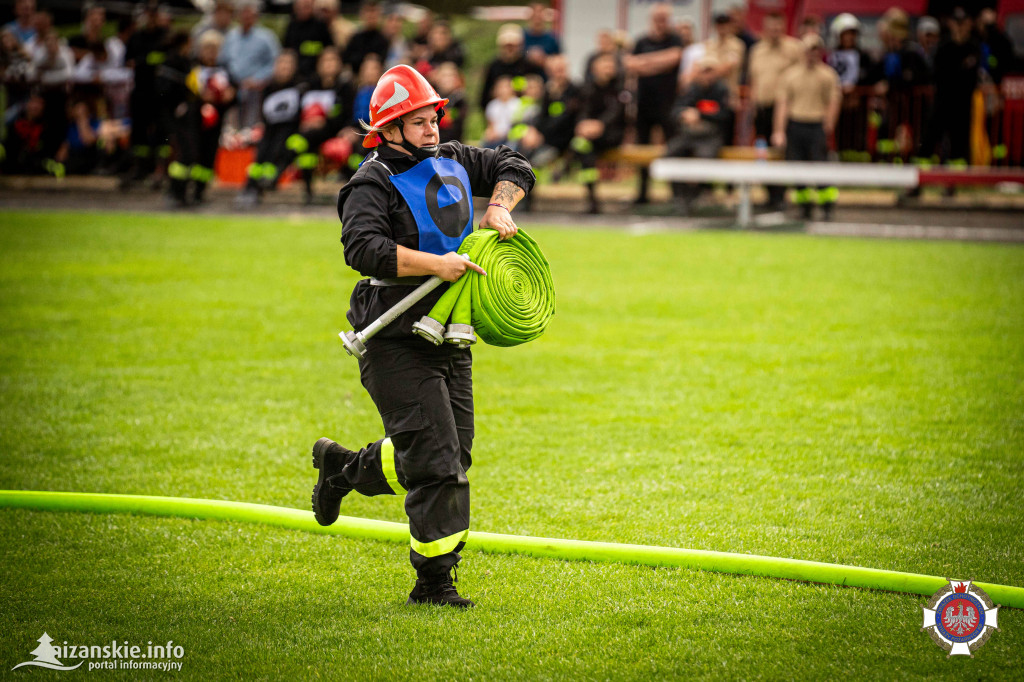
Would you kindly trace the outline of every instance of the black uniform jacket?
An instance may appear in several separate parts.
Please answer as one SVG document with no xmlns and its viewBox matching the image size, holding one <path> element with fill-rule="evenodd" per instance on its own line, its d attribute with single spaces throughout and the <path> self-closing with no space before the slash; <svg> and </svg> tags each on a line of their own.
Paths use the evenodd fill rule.
<svg viewBox="0 0 1024 682">
<path fill-rule="evenodd" d="M 397 273 L 397 244 L 418 251 L 419 232 L 411 211 L 402 195 L 388 179 L 391 174 L 400 174 L 413 168 L 418 162 L 415 158 L 381 144 L 366 160 L 350 180 L 339 192 L 338 211 L 342 224 L 342 241 L 346 263 L 363 275 L 379 279 L 395 278 Z M 529 193 L 535 180 L 531 166 L 524 157 L 503 145 L 494 150 L 465 146 L 455 140 L 440 145 L 439 156 L 455 159 L 466 169 L 474 196 L 490 197 L 498 181 L 510 181 Z M 375 286 L 362 279 L 354 288 L 347 317 L 355 330 L 361 330 L 413 290 L 416 285 Z M 378 334 L 382 338 L 401 338 L 411 335 L 411 325 L 429 312 L 449 285 L 443 284 Z M 476 214 L 473 219 L 478 222 L 481 216 Z"/>
</svg>

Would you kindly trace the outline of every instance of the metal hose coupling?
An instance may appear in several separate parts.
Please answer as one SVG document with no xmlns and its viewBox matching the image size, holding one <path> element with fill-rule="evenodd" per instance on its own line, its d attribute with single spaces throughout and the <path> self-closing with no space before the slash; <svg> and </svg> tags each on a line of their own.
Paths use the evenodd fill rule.
<svg viewBox="0 0 1024 682">
<path fill-rule="evenodd" d="M 443 324 L 428 316 L 424 316 L 418 321 L 412 325 L 412 332 L 437 346 L 441 345 L 445 340 L 444 332 L 445 328 Z"/>
<path fill-rule="evenodd" d="M 444 336 L 444 341 L 459 348 L 466 348 L 476 343 L 477 339 L 473 326 L 468 324 L 458 324 L 452 323 L 447 326 Z"/>
</svg>

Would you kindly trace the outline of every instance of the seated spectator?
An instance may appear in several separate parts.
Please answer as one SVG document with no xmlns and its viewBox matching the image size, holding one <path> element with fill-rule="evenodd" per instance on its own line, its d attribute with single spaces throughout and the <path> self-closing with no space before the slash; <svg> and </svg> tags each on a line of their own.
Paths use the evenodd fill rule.
<svg viewBox="0 0 1024 682">
<path fill-rule="evenodd" d="M 287 140 L 286 148 L 293 153 L 296 166 L 300 169 L 304 183 L 306 204 L 313 201 L 312 180 L 319 163 L 320 148 L 326 142 L 348 129 L 350 141 L 355 141 L 355 119 L 353 115 L 354 94 L 351 83 L 343 74 L 343 65 L 336 50 L 328 48 L 321 55 L 317 65 L 316 76 L 302 96 L 299 130 Z M 282 168 L 292 161 L 285 155 L 281 162 Z"/>
<path fill-rule="evenodd" d="M 570 79 L 567 59 L 562 55 L 554 55 L 547 59 L 546 67 L 548 77 L 540 102 L 538 114 L 534 122 L 524 133 L 520 141 L 518 150 L 526 156 L 535 167 L 544 167 L 567 151 L 574 134 L 576 124 L 580 109 L 580 90 Z"/>
<path fill-rule="evenodd" d="M 237 4 L 239 25 L 229 31 L 222 49 L 222 60 L 238 89 L 239 127 L 250 127 L 259 121 L 261 97 L 273 70 L 280 48 L 276 35 L 270 30 L 258 24 L 260 13 L 260 0 L 240 0 Z"/>
<path fill-rule="evenodd" d="M 10 30 L 20 44 L 26 45 L 35 38 L 37 29 L 35 22 L 36 6 L 35 0 L 15 0 L 14 7 L 15 19 L 2 27 L 3 29 Z"/>
<path fill-rule="evenodd" d="M 465 122 L 468 115 L 469 106 L 464 87 L 464 80 L 456 64 L 448 61 L 437 66 L 431 73 L 432 83 L 440 96 L 450 101 L 444 108 L 445 115 L 438 122 L 440 142 L 461 141 L 463 137 Z"/>
<path fill-rule="evenodd" d="M 513 148 L 518 150 L 521 146 L 522 137 L 535 125 L 539 116 L 541 103 L 544 95 L 544 81 L 540 76 L 532 74 L 526 77 L 526 84 L 519 100 L 519 104 L 512 116 L 512 125 L 507 136 L 506 144 Z"/>
<path fill-rule="evenodd" d="M 356 81 L 356 94 L 354 108 L 354 118 L 358 121 L 370 121 L 369 109 L 372 93 L 383 72 L 382 61 L 375 54 L 367 57 L 363 62 Z"/>
<path fill-rule="evenodd" d="M 495 148 L 506 142 L 513 122 L 514 117 L 520 106 L 520 99 L 516 96 L 511 77 L 503 76 L 496 80 L 493 87 L 493 98 L 487 104 L 485 108 L 486 127 L 483 135 L 482 146 L 489 148 Z"/>
<path fill-rule="evenodd" d="M 2 161 L 2 167 L 5 174 L 41 174 L 48 173 L 59 177 L 63 176 L 63 167 L 53 159 L 58 148 L 49 146 L 45 133 L 46 121 L 46 101 L 37 94 L 32 94 L 18 115 L 7 127 L 4 142 L 5 155 Z"/>
<path fill-rule="evenodd" d="M 528 59 L 542 67 L 547 56 L 561 53 L 561 47 L 558 39 L 548 27 L 548 17 L 549 9 L 547 3 L 541 2 L 530 2 L 530 14 L 524 34 L 524 50 Z"/>
<path fill-rule="evenodd" d="M 580 165 L 580 179 L 586 186 L 588 198 L 587 213 L 600 213 L 596 192 L 598 178 L 597 161 L 602 153 L 620 145 L 623 141 L 626 124 L 626 105 L 629 96 L 622 88 L 622 75 L 613 54 L 601 54 L 591 63 L 592 77 L 591 82 L 584 86 L 581 101 L 580 121 L 575 125 L 574 136 L 570 144 L 571 159 Z"/>
<path fill-rule="evenodd" d="M 97 167 L 99 160 L 99 138 L 100 120 L 91 106 L 91 101 L 82 100 L 74 103 L 71 107 L 66 139 L 55 158 L 64 165 L 66 174 L 77 175 L 91 174 Z"/>
<path fill-rule="evenodd" d="M 676 100 L 673 115 L 679 123 L 678 134 L 668 142 L 666 157 L 716 158 L 727 137 L 726 126 L 731 119 L 729 108 L 730 92 L 725 80 L 720 76 L 719 65 L 714 57 L 706 54 L 697 65 L 692 81 L 686 91 Z M 679 212 L 683 215 L 688 215 L 692 204 L 707 186 L 689 183 L 672 183 L 673 196 Z"/>
<path fill-rule="evenodd" d="M 327 48 L 333 46 L 333 39 L 328 26 L 322 19 L 314 14 L 314 0 L 295 0 L 293 7 L 293 16 L 287 27 L 282 44 L 282 48 L 294 51 L 298 57 L 298 73 L 301 78 L 313 77 L 320 54 Z"/>
<path fill-rule="evenodd" d="M 255 160 L 248 168 L 248 180 L 243 192 L 236 198 L 236 204 L 241 208 L 250 208 L 258 204 L 264 193 L 275 188 L 281 171 L 294 156 L 287 147 L 287 139 L 298 131 L 301 112 L 301 96 L 306 88 L 297 77 L 297 57 L 292 51 L 283 51 L 275 61 L 271 79 L 263 93 L 262 112 L 264 123 L 263 136 L 258 145 Z"/>
<path fill-rule="evenodd" d="M 342 55 L 342 61 L 351 68 L 353 73 L 359 74 L 364 59 L 371 54 L 375 55 L 382 63 L 387 57 L 390 47 L 390 42 L 380 29 L 381 11 L 379 3 L 375 0 L 364 0 L 360 8 L 360 30 L 351 37 Z"/>
<path fill-rule="evenodd" d="M 438 67 L 439 65 L 447 62 L 452 63 L 459 68 L 464 67 L 464 56 L 462 44 L 454 39 L 450 25 L 446 22 L 438 22 L 433 25 L 428 35 L 427 52 L 425 60 L 429 67 L 427 70 Z"/>
<path fill-rule="evenodd" d="M 523 51 L 523 30 L 518 24 L 504 24 L 499 28 L 496 41 L 498 46 L 498 56 L 488 65 L 480 97 L 480 108 L 484 109 L 492 98 L 496 82 L 499 78 L 508 77 L 512 79 L 512 87 L 515 92 L 521 92 L 525 85 L 525 75 L 532 73 L 543 75 L 542 67 L 527 60 Z"/>
</svg>

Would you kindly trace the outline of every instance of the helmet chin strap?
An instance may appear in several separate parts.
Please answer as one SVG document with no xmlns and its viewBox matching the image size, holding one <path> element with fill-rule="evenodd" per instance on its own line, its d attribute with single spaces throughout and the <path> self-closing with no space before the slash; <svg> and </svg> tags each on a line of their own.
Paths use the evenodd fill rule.
<svg viewBox="0 0 1024 682">
<path fill-rule="evenodd" d="M 400 146 L 409 152 L 417 159 L 421 161 L 436 157 L 439 150 L 439 144 L 421 147 L 417 147 L 408 141 L 404 133 L 404 122 L 400 117 L 394 121 L 401 136 Z"/>
</svg>

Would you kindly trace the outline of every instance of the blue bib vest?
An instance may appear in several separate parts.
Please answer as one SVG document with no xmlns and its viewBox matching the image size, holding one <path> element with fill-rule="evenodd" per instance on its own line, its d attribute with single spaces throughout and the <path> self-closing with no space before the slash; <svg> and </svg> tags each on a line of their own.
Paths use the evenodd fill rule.
<svg viewBox="0 0 1024 682">
<path fill-rule="evenodd" d="M 473 228 L 473 213 L 472 190 L 467 172 L 462 165 L 453 159 L 439 157 L 426 159 L 404 173 L 390 176 L 390 180 L 406 201 L 412 213 L 419 232 L 419 251 L 440 255 L 457 251 L 465 237 L 471 233 Z"/>
</svg>

